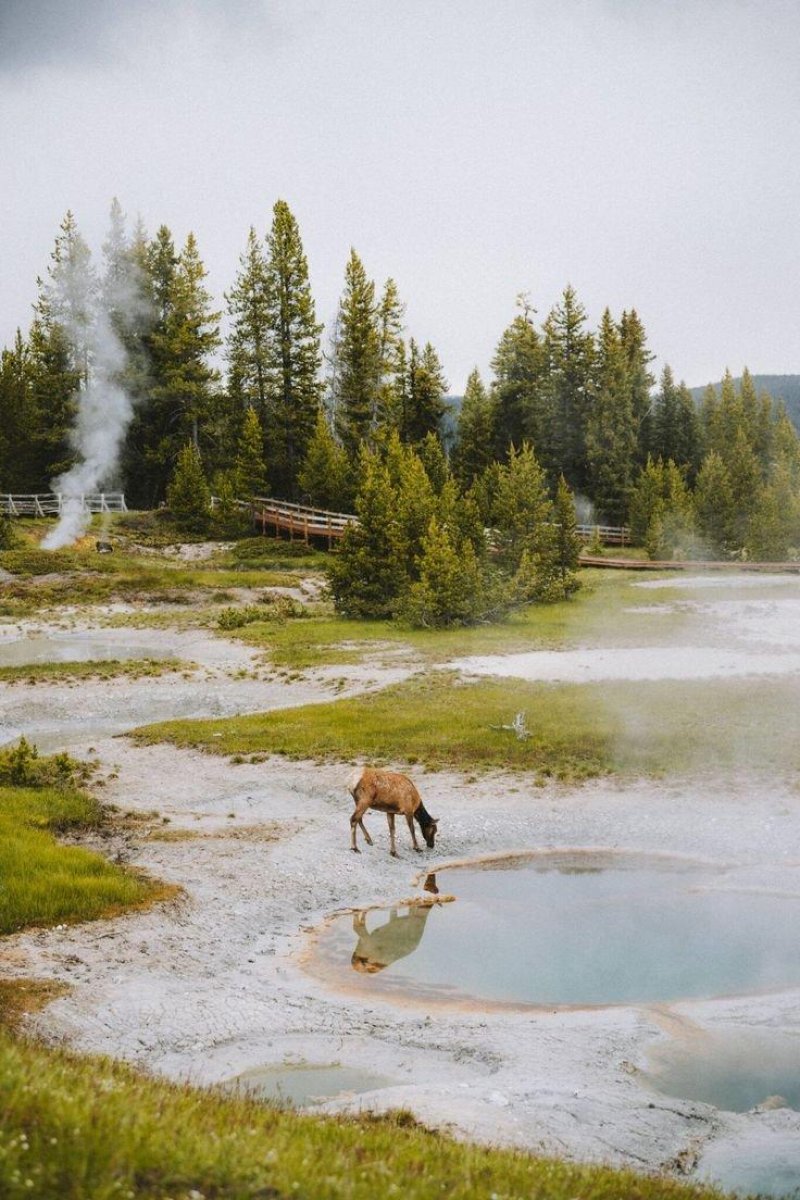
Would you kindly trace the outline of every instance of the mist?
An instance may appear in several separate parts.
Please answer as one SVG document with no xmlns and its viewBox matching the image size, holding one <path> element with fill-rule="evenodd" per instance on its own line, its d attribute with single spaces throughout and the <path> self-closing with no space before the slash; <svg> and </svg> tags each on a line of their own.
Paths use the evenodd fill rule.
<svg viewBox="0 0 800 1200">
<path fill-rule="evenodd" d="M 76 415 L 70 438 L 77 458 L 72 468 L 51 481 L 52 490 L 62 496 L 62 512 L 58 523 L 42 542 L 44 549 L 57 549 L 71 544 L 84 534 L 92 518 L 82 501 L 85 495 L 106 489 L 113 484 L 123 441 L 133 414 L 133 399 L 124 383 L 128 360 L 124 331 L 141 325 L 147 318 L 147 303 L 137 266 L 126 244 L 122 212 L 116 202 L 112 208 L 112 232 L 104 248 L 108 262 L 105 277 L 100 284 L 93 271 L 88 247 L 68 217 L 57 244 L 55 260 L 45 292 L 45 304 L 70 345 L 74 364 L 81 374 L 76 399 Z"/>
</svg>

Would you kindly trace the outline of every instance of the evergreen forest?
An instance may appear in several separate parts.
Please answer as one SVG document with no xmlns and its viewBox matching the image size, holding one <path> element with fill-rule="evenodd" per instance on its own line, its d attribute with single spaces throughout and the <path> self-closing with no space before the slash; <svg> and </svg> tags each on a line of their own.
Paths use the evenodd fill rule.
<svg viewBox="0 0 800 1200">
<path fill-rule="evenodd" d="M 323 339 L 299 227 L 288 205 L 279 199 L 263 237 L 251 227 L 223 306 L 210 295 L 200 249 L 191 233 L 180 247 L 164 225 L 151 236 L 140 222 L 131 228 L 115 200 L 100 262 L 96 264 L 71 212 L 65 216 L 39 289 L 31 323 L 2 353 L 0 364 L 0 492 L 48 492 L 75 461 L 78 399 L 92 372 L 92 346 L 81 337 L 89 306 L 100 304 L 125 354 L 117 379 L 132 405 L 113 478 L 103 486 L 123 488 L 130 508 L 157 508 L 167 503 L 188 529 L 208 527 L 212 493 L 224 515 L 237 500 L 261 493 L 359 515 L 331 569 L 336 607 L 355 616 L 403 614 L 419 624 L 465 622 L 506 608 L 512 599 L 566 595 L 574 585 L 576 506 L 582 520 L 630 526 L 633 540 L 653 557 L 781 560 L 800 549 L 800 441 L 784 409 L 745 372 L 695 397 L 667 365 L 656 380 L 644 325 L 635 309 L 614 316 L 607 308 L 595 330 L 574 290 L 568 285 L 542 321 L 522 296 L 514 319 L 498 338 L 489 380 L 472 371 L 459 409 L 449 409 L 445 371 L 432 343 L 407 334 L 402 297 L 393 278 L 378 286 L 355 250 L 350 251 L 332 335 Z"/>
</svg>

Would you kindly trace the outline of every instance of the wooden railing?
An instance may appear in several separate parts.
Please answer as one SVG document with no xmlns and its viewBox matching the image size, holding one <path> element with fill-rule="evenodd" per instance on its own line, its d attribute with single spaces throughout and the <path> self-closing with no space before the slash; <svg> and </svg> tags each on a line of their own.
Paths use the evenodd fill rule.
<svg viewBox="0 0 800 1200">
<path fill-rule="evenodd" d="M 630 529 L 626 527 L 616 527 L 601 525 L 577 524 L 576 529 L 578 536 L 582 541 L 589 542 L 596 540 L 605 545 L 616 545 L 625 546 L 630 544 Z"/>
<path fill-rule="evenodd" d="M 254 522 L 265 532 L 268 527 L 278 533 L 288 533 L 290 538 L 299 537 L 306 541 L 313 537 L 327 540 L 329 546 L 342 537 L 347 526 L 358 522 L 357 515 L 331 511 L 265 497 L 254 497 L 250 503 Z M 628 545 L 630 541 L 630 530 L 626 527 L 581 524 L 576 527 L 579 538 L 586 542 L 597 540 L 606 545 Z"/>
<path fill-rule="evenodd" d="M 82 511 L 93 513 L 127 512 L 124 494 L 119 492 L 67 495 L 63 493 L 33 494 L 0 494 L 0 513 L 10 516 L 60 516 L 68 508 L 79 506 Z"/>
<path fill-rule="evenodd" d="M 255 497 L 249 502 L 254 521 L 264 533 L 269 528 L 274 530 L 276 534 L 287 532 L 291 541 L 297 536 L 307 542 L 312 538 L 326 539 L 330 549 L 335 540 L 341 539 L 347 526 L 359 521 L 355 515 L 330 511 L 264 497 Z"/>
</svg>

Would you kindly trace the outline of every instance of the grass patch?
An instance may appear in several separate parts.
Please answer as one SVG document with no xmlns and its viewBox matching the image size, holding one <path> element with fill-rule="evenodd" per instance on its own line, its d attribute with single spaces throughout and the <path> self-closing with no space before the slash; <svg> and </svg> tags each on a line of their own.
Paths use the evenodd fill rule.
<svg viewBox="0 0 800 1200">
<path fill-rule="evenodd" d="M 278 754 L 297 759 L 419 763 L 431 769 L 501 768 L 531 772 L 542 778 L 576 781 L 612 772 L 661 776 L 691 772 L 733 775 L 771 771 L 800 772 L 800 751 L 794 726 L 800 691 L 797 681 L 768 680 L 628 682 L 563 685 L 492 679 L 466 684 L 446 671 L 419 677 L 372 695 L 226 719 L 172 721 L 138 729 L 133 735 L 144 744 L 163 741 L 229 755 Z M 520 740 L 513 732 L 491 727 L 509 725 L 518 711 L 524 711 L 530 736 Z"/>
<path fill-rule="evenodd" d="M 142 742 L 171 741 L 178 745 L 204 748 L 220 754 L 278 753 L 293 758 L 342 759 L 365 758 L 376 763 L 393 761 L 420 762 L 431 768 L 453 767 L 466 770 L 477 766 L 519 768 L 566 780 L 585 778 L 604 773 L 612 768 L 611 748 L 617 730 L 613 720 L 607 721 L 580 689 L 535 688 L 494 681 L 462 686 L 450 673 L 441 672 L 429 677 L 419 677 L 372 695 L 267 713 L 218 720 L 172 721 L 139 729 L 132 735 Z M 527 709 L 532 736 L 524 741 L 491 726 L 509 723 L 520 708 Z"/>
<path fill-rule="evenodd" d="M 574 598 L 560 603 L 531 605 L 499 622 L 465 629 L 413 630 L 391 621 L 359 621 L 328 614 L 313 615 L 302 622 L 255 621 L 235 634 L 242 640 L 267 652 L 274 664 L 300 670 L 319 665 L 355 664 L 386 651 L 407 650 L 429 664 L 470 655 L 595 645 L 612 646 L 646 645 L 665 637 L 686 636 L 694 623 L 699 626 L 702 618 L 684 609 L 655 617 L 647 611 L 686 596 L 668 589 L 651 592 L 632 588 L 640 578 L 639 574 L 597 570 L 581 571 L 583 587 Z"/>
<path fill-rule="evenodd" d="M 576 1166 L 514 1152 L 469 1145 L 421 1127 L 407 1111 L 362 1119 L 320 1118 L 281 1111 L 245 1098 L 231 1098 L 149 1078 L 123 1065 L 96 1058 L 84 1059 L 62 1051 L 46 1051 L 31 1043 L 0 1034 L 0 1192 L 10 1198 L 34 1195 L 39 1200 L 104 1200 L 117 1196 L 151 1200 L 223 1197 L 256 1200 L 282 1200 L 296 1196 L 326 1200 L 367 1200 L 394 1195 L 414 1200 L 446 1195 L 451 1200 L 481 1200 L 493 1194 L 506 1200 L 571 1200 L 577 1196 L 600 1200 L 712 1200 L 713 1190 L 596 1166 Z"/>
<path fill-rule="evenodd" d="M 34 760 L 25 768 L 29 780 L 24 783 L 9 781 L 20 761 L 11 751 L 3 757 L 13 765 L 0 776 L 0 934 L 8 934 L 26 927 L 85 920 L 110 915 L 172 895 L 175 890 L 112 865 L 99 855 L 79 847 L 58 843 L 53 833 L 98 830 L 103 824 L 103 810 L 96 800 L 66 780 L 66 758 Z M 42 782 L 51 764 L 60 762 L 61 783 Z"/>
<path fill-rule="evenodd" d="M 196 669 L 196 664 L 172 658 L 160 659 L 145 658 L 126 660 L 93 660 L 81 662 L 51 662 L 9 666 L 0 666 L 0 683 L 12 684 L 20 682 L 30 685 L 51 682 L 114 678 L 122 676 L 132 679 L 159 676 L 166 673 L 192 671 Z"/>
</svg>

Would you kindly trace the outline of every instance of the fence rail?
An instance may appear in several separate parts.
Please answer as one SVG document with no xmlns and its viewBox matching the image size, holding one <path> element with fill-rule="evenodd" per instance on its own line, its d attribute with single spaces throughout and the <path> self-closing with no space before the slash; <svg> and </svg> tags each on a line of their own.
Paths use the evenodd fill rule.
<svg viewBox="0 0 800 1200">
<path fill-rule="evenodd" d="M 625 546 L 630 544 L 630 529 L 626 527 L 615 527 L 603 525 L 577 524 L 576 529 L 579 538 L 583 541 L 589 542 L 596 540 L 605 545 L 616 545 Z"/>
<path fill-rule="evenodd" d="M 291 539 L 297 536 L 307 541 L 312 537 L 327 539 L 329 545 L 342 537 L 347 526 L 359 522 L 354 514 L 341 513 L 263 497 L 254 497 L 250 503 L 254 521 L 265 533 L 267 528 L 274 529 L 276 533 L 288 533 Z M 616 526 L 579 524 L 576 529 L 580 540 L 588 542 L 598 539 L 602 544 L 626 546 L 630 541 L 630 529 Z"/>
<path fill-rule="evenodd" d="M 78 507 L 81 511 L 92 513 L 127 512 L 124 494 L 119 492 L 73 495 L 61 493 L 35 494 L 0 494 L 0 513 L 13 517 L 24 516 L 44 517 L 49 516 L 60 516 L 66 510 Z"/>
<path fill-rule="evenodd" d="M 347 526 L 359 521 L 355 515 L 330 511 L 277 500 L 272 498 L 254 497 L 250 504 L 254 522 L 265 532 L 267 528 L 274 529 L 276 533 L 288 533 L 291 541 L 296 536 L 308 542 L 312 537 L 326 539 L 330 548 L 335 540 L 341 539 Z"/>
</svg>

